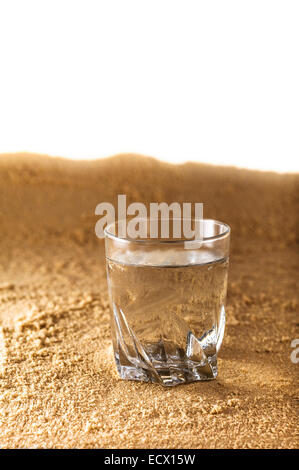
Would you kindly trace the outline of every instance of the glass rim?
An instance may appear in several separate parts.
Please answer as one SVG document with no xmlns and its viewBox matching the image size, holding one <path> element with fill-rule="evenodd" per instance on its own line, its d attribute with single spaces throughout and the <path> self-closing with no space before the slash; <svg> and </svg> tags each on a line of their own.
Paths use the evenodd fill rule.
<svg viewBox="0 0 299 470">
<path fill-rule="evenodd" d="M 118 221 L 110 223 L 105 227 L 104 231 L 105 239 L 110 239 L 126 243 L 137 243 L 147 245 L 158 245 L 163 244 L 178 245 L 182 245 L 186 243 L 202 243 L 214 241 L 221 239 L 230 234 L 231 229 L 229 225 L 225 223 L 215 219 L 208 219 L 185 218 L 192 221 L 198 220 L 204 222 L 213 222 L 213 224 L 223 227 L 224 231 L 216 235 L 209 237 L 204 237 L 199 240 L 193 239 L 182 239 L 180 238 L 171 240 L 167 239 L 163 240 L 163 238 L 148 238 L 144 239 L 127 237 L 120 237 L 114 234 L 109 231 L 113 225 L 117 225 Z M 183 220 L 184 218 L 172 218 L 169 220 Z M 147 218 L 140 218 L 140 220 L 151 220 L 148 216 Z M 168 220 L 164 218 L 157 220 Z"/>
</svg>

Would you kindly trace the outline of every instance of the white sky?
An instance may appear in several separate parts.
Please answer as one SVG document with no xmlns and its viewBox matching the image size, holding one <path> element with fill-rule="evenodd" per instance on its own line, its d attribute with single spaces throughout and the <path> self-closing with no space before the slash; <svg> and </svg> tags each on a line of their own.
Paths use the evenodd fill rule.
<svg viewBox="0 0 299 470">
<path fill-rule="evenodd" d="M 0 0 L 0 153 L 20 151 L 37 152 L 76 158 L 97 158 L 124 152 L 141 153 L 174 162 L 190 160 L 280 171 L 299 171 L 299 0 L 224 0 L 203 1 L 197 0 L 81 0 L 35 0 Z"/>
</svg>

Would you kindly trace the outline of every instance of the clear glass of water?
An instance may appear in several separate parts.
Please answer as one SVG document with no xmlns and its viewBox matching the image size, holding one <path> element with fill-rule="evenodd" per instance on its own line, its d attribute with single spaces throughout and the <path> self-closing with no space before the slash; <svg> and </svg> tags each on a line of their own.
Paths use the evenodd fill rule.
<svg viewBox="0 0 299 470">
<path fill-rule="evenodd" d="M 225 326 L 225 305 L 227 286 L 230 228 L 224 223 L 208 219 L 202 219 L 202 241 L 188 246 L 185 238 L 120 238 L 115 235 L 115 223 L 108 226 L 105 231 L 106 265 L 111 311 L 111 327 L 115 359 L 118 372 L 122 379 L 154 382 L 166 386 L 171 386 L 194 381 L 209 380 L 217 377 L 217 354 L 222 342 Z"/>
</svg>

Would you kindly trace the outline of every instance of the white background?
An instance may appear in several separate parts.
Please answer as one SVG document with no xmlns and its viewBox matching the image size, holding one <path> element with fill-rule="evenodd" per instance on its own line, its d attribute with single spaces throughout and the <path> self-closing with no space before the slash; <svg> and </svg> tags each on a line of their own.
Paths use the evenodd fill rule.
<svg viewBox="0 0 299 470">
<path fill-rule="evenodd" d="M 0 0 L 0 153 L 20 151 L 37 152 L 76 158 L 90 158 L 103 157 L 122 152 L 142 153 L 173 162 L 191 160 L 281 171 L 299 171 L 299 0 L 235 0 L 180 0 L 96 0 L 69 1 L 63 0 Z"/>
</svg>

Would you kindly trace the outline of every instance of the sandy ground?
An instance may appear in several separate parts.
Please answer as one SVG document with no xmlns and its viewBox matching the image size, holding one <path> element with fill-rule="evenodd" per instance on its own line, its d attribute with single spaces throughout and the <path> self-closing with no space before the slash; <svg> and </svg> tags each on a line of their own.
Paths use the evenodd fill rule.
<svg viewBox="0 0 299 470">
<path fill-rule="evenodd" d="M 291 362 L 291 341 L 299 336 L 298 299 L 298 247 L 296 243 L 298 222 L 298 175 L 281 175 L 194 164 L 171 166 L 146 157 L 121 156 L 94 162 L 76 162 L 30 155 L 1 155 L 0 160 L 0 225 L 1 229 L 0 280 L 0 447 L 94 447 L 119 448 L 158 447 L 173 448 L 234 447 L 249 448 L 298 447 L 298 365 Z M 128 201 L 204 202 L 204 215 L 225 221 L 232 226 L 231 254 L 226 333 L 219 360 L 219 376 L 217 380 L 164 389 L 158 385 L 121 381 L 116 374 L 109 335 L 109 311 L 105 273 L 103 243 L 94 236 L 95 205 L 104 201 L 115 202 L 117 194 L 128 194 Z"/>
</svg>

